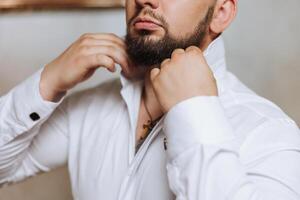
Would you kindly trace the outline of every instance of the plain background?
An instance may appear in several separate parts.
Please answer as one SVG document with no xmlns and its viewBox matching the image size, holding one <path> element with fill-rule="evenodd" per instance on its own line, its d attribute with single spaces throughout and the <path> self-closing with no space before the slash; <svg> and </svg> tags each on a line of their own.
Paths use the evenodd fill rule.
<svg viewBox="0 0 300 200">
<path fill-rule="evenodd" d="M 299 0 L 276 1 L 272 0 L 255 0 L 247 1 L 239 1 L 239 13 L 235 21 L 224 35 L 227 53 L 228 68 L 233 72 L 247 85 L 260 95 L 264 96 L 277 104 L 300 125 L 300 108 L 299 104 L 300 94 L 300 83 L 299 79 L 300 73 L 300 42 L 299 38 L 300 32 L 299 12 L 300 4 Z M 83 33 L 90 32 L 113 32 L 121 36 L 125 35 L 125 18 L 123 9 L 104 9 L 106 10 L 34 11 L 0 13 L 0 95 L 3 95 L 20 82 L 56 57 Z M 66 169 L 64 167 L 46 174 L 39 175 L 26 181 L 0 189 L 0 200 L 67 200 L 72 199 L 69 187 L 69 182 Z M 92 79 L 76 88 L 76 90 L 92 86 L 112 77 L 118 76 L 118 73 L 112 74 L 101 68 Z"/>
</svg>

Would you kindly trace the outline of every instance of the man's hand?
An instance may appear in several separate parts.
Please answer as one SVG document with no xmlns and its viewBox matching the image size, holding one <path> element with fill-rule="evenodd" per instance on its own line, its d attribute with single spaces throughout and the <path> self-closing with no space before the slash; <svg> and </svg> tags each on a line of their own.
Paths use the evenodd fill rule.
<svg viewBox="0 0 300 200">
<path fill-rule="evenodd" d="M 174 105 L 182 101 L 190 98 L 196 96 L 217 96 L 218 94 L 216 82 L 212 72 L 209 67 L 201 51 L 198 47 L 192 46 L 185 50 L 181 49 L 177 49 L 173 51 L 171 58 L 163 61 L 160 68 L 155 68 L 151 70 L 150 77 L 155 93 L 161 105 L 162 109 L 165 113 L 169 111 Z"/>
<path fill-rule="evenodd" d="M 124 41 L 114 34 L 84 34 L 61 55 L 45 67 L 41 75 L 40 88 L 40 92 L 43 98 L 44 99 L 50 101 L 58 101 L 66 92 L 68 90 L 72 88 L 77 84 L 86 80 L 91 77 L 97 68 L 102 67 L 107 68 L 109 71 L 114 72 L 116 63 L 120 65 L 125 76 L 130 76 L 130 66 L 126 52 L 126 47 Z"/>
</svg>

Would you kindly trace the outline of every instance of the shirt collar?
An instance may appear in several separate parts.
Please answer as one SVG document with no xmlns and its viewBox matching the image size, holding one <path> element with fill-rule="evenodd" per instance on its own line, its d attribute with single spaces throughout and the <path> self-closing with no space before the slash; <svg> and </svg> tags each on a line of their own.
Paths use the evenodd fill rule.
<svg viewBox="0 0 300 200">
<path fill-rule="evenodd" d="M 136 127 L 136 124 L 138 116 L 139 108 L 141 97 L 143 82 L 143 80 L 133 80 L 127 79 L 121 72 L 120 76 L 120 80 L 122 87 L 120 93 L 128 108 L 131 127 Z M 225 51 L 224 44 L 222 36 L 220 36 L 210 43 L 206 50 L 204 51 L 204 55 L 208 64 L 213 72 L 217 82 L 219 94 L 223 91 L 223 84 L 219 83 L 222 81 L 220 81 L 226 73 Z"/>
<path fill-rule="evenodd" d="M 204 52 L 204 57 L 205 57 L 208 64 L 213 72 L 216 79 L 221 78 L 222 78 L 226 71 L 225 51 L 224 42 L 222 36 L 218 36 L 214 41 L 212 41 Z M 122 86 L 122 90 L 127 88 L 130 87 L 134 87 L 138 85 L 141 85 L 143 81 L 141 80 L 134 80 L 134 81 L 127 79 L 121 72 L 120 75 L 120 81 Z"/>
<path fill-rule="evenodd" d="M 227 69 L 226 68 L 225 51 L 224 42 L 222 36 L 219 36 L 212 42 L 210 44 L 204 52 L 204 55 L 208 64 L 213 72 L 216 79 L 220 79 L 224 76 Z"/>
</svg>

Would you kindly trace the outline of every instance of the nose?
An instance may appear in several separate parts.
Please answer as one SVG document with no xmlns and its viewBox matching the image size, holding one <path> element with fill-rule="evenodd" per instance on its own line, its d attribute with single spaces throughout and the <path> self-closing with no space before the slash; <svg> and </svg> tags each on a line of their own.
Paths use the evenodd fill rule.
<svg viewBox="0 0 300 200">
<path fill-rule="evenodd" d="M 147 7 L 147 6 L 153 9 L 157 9 L 159 6 L 159 0 L 135 0 L 137 5 L 142 8 Z"/>
</svg>

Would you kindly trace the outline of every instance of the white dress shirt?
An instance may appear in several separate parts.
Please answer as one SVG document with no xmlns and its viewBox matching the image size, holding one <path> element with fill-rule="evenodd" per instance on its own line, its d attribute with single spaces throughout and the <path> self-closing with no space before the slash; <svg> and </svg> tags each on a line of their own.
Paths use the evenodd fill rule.
<svg viewBox="0 0 300 200">
<path fill-rule="evenodd" d="M 130 81 L 121 75 L 119 79 L 111 80 L 96 87 L 70 96 L 57 103 L 47 102 L 42 99 L 39 92 L 40 71 L 12 90 L 0 99 L 0 184 L 18 181 L 42 171 L 48 171 L 67 163 L 70 176 L 73 196 L 77 200 L 250 200 L 300 200 L 300 134 L 297 125 L 273 103 L 257 95 L 246 87 L 232 74 L 226 70 L 223 40 L 220 36 L 207 49 L 204 54 L 216 78 L 219 93 L 218 97 L 199 96 L 188 99 L 177 104 L 159 121 L 135 155 L 135 138 L 142 87 L 142 81 Z M 166 151 L 163 137 L 167 138 Z"/>
</svg>

